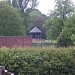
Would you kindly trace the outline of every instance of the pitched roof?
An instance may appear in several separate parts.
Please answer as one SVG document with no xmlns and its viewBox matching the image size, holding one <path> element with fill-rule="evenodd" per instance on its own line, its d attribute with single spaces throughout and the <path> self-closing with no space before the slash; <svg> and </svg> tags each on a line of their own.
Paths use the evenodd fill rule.
<svg viewBox="0 0 75 75">
<path fill-rule="evenodd" d="M 35 27 L 29 32 L 32 33 L 43 33 L 36 27 Z"/>
</svg>

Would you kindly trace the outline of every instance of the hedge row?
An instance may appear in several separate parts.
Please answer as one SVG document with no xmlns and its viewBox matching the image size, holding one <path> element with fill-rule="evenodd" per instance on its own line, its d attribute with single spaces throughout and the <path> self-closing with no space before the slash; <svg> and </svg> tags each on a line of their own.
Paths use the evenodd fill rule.
<svg viewBox="0 0 75 75">
<path fill-rule="evenodd" d="M 11 48 L 7 48 L 3 47 L 5 48 L 0 48 L 0 63 L 1 67 L 2 65 L 6 67 L 6 69 L 7 69 L 11 72 L 12 72 L 16 75 L 75 75 L 75 47 L 63 48 L 58 48 L 44 47 L 26 48 L 17 47 Z"/>
</svg>

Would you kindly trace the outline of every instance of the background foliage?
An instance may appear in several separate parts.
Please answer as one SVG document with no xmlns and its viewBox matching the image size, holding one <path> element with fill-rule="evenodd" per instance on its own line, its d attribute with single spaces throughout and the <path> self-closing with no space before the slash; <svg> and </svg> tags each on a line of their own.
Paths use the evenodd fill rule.
<svg viewBox="0 0 75 75">
<path fill-rule="evenodd" d="M 75 45 L 75 10 L 74 12 L 75 8 L 75 7 L 72 1 L 70 0 L 55 0 L 55 5 L 54 10 L 51 10 L 48 16 L 43 14 L 37 9 L 36 9 L 38 5 L 38 1 L 36 0 L 12 0 L 12 2 L 11 4 L 11 0 L 2 0 L 4 1 L 0 1 L 0 36 L 4 36 L 8 35 L 8 36 L 12 35 L 12 36 L 16 35 L 14 36 L 19 35 L 28 35 L 30 30 L 36 26 L 37 27 L 42 31 L 42 36 L 43 38 L 41 39 L 46 39 L 56 41 L 58 41 L 58 38 L 62 38 L 63 35 L 64 37 L 72 40 Z M 32 4 L 29 4 L 30 3 Z"/>
<path fill-rule="evenodd" d="M 17 9 L 11 6 L 5 2 L 0 2 L 0 36 L 9 36 L 20 35 L 24 35 L 25 33 L 25 28 L 23 20 L 24 20 L 22 16 L 20 11 Z"/>
</svg>

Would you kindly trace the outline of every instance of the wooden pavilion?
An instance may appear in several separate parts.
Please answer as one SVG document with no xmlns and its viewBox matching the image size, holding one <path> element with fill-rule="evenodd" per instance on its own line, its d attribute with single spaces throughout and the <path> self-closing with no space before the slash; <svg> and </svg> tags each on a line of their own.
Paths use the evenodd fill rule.
<svg viewBox="0 0 75 75">
<path fill-rule="evenodd" d="M 30 37 L 31 35 L 32 37 L 33 38 L 42 38 L 42 32 L 39 28 L 35 27 L 29 32 Z"/>
</svg>

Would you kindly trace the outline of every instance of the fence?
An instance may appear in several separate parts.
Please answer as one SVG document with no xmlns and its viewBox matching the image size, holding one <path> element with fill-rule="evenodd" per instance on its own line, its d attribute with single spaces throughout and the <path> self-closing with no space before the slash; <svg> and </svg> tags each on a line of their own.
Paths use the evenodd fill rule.
<svg viewBox="0 0 75 75">
<path fill-rule="evenodd" d="M 0 36 L 0 47 L 6 46 L 7 47 L 20 46 L 24 47 L 27 46 L 32 46 L 32 37 L 28 36 Z"/>
</svg>

